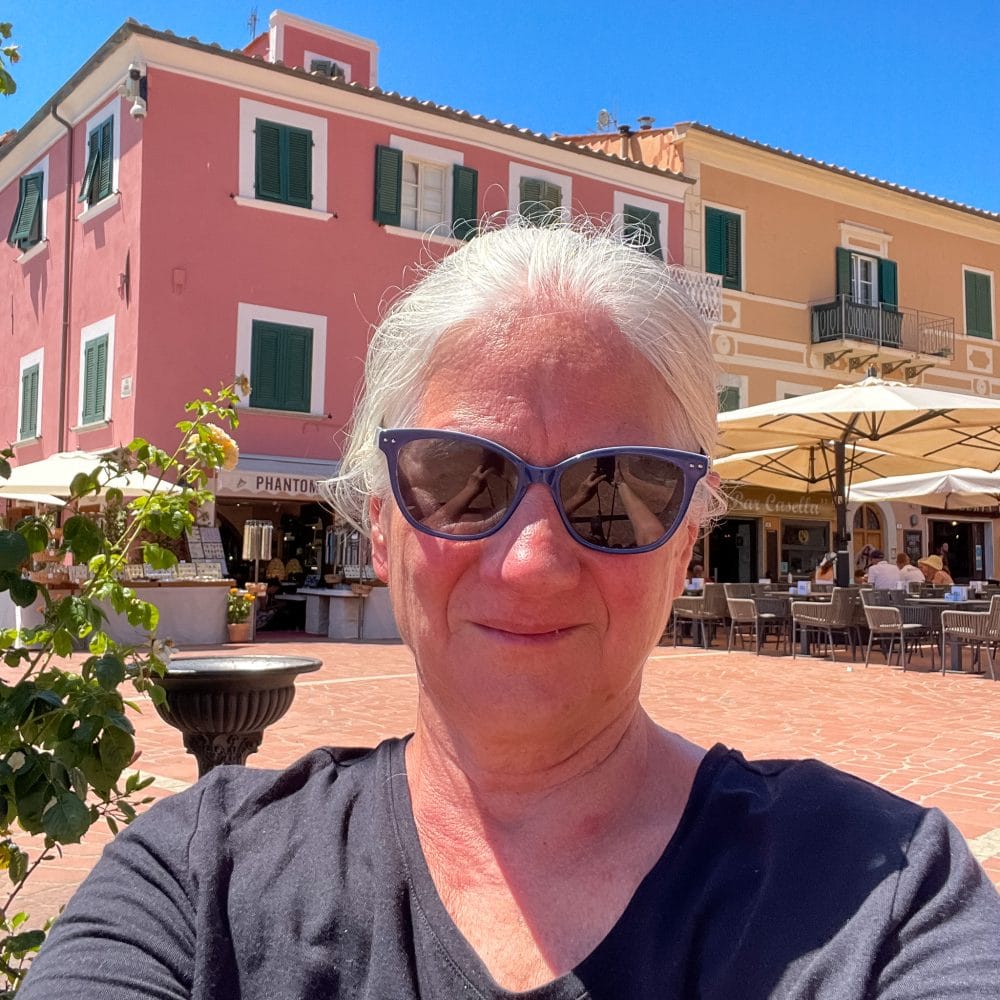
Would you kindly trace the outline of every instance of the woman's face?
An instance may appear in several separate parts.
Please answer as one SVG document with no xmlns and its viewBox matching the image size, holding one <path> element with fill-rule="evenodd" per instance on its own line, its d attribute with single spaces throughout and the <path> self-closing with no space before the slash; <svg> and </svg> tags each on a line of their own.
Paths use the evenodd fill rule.
<svg viewBox="0 0 1000 1000">
<path fill-rule="evenodd" d="M 478 541 L 450 541 L 419 533 L 404 520 L 392 499 L 372 504 L 374 562 L 379 575 L 389 582 L 401 634 L 414 651 L 421 685 L 421 711 L 453 724 L 473 726 L 478 740 L 514 740 L 544 730 L 570 749 L 621 713 L 635 710 L 644 660 L 662 632 L 671 601 L 680 592 L 696 531 L 689 521 L 666 544 L 651 552 L 624 556 L 588 550 L 569 535 L 546 487 L 532 486 L 501 531 Z M 437 348 L 416 425 L 462 431 L 495 440 L 533 464 L 553 464 L 573 454 L 607 445 L 638 444 L 696 448 L 673 424 L 674 399 L 648 362 L 632 351 L 607 321 L 586 320 L 573 313 L 558 313 L 521 320 L 514 329 L 479 338 L 475 330 L 449 335 Z"/>
</svg>

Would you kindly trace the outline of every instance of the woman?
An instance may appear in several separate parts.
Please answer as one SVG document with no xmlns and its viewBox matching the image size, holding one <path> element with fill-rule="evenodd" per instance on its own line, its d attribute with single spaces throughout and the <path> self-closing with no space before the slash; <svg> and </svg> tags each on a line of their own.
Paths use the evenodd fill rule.
<svg viewBox="0 0 1000 1000">
<path fill-rule="evenodd" d="M 644 661 L 661 635 L 703 521 L 719 509 L 707 460 L 717 430 L 715 381 L 708 333 L 659 262 L 608 238 L 557 228 L 512 227 L 480 236 L 445 260 L 384 319 L 371 344 L 365 386 L 336 487 L 338 507 L 371 533 L 374 568 L 390 585 L 399 630 L 415 655 L 419 695 L 414 734 L 368 751 L 316 751 L 282 774 L 228 767 L 153 809 L 118 838 L 59 922 L 20 999 L 75 997 L 316 998 L 678 998 L 993 996 L 997 976 L 998 899 L 956 830 L 942 817 L 815 762 L 750 763 L 720 745 L 707 750 L 654 724 L 638 703 Z M 627 504 L 614 496 L 623 482 L 633 491 Z"/>
<path fill-rule="evenodd" d="M 924 574 L 920 567 L 912 564 L 909 557 L 906 552 L 900 551 L 897 555 L 896 563 L 900 574 L 900 581 L 907 586 L 911 583 L 924 583 Z"/>
<path fill-rule="evenodd" d="M 814 577 L 816 583 L 828 583 L 832 584 L 835 580 L 836 562 L 836 552 L 829 552 L 823 558 L 817 566 Z"/>
<path fill-rule="evenodd" d="M 954 581 L 943 565 L 940 555 L 930 555 L 918 560 L 918 566 L 922 571 L 926 582 L 935 585 L 953 586 Z"/>
</svg>

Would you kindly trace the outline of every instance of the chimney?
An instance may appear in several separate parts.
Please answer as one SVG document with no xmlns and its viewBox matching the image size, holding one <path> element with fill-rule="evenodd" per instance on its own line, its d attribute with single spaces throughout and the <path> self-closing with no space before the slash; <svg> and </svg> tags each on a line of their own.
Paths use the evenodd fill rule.
<svg viewBox="0 0 1000 1000">
<path fill-rule="evenodd" d="M 647 115 L 638 117 L 637 120 L 641 131 L 651 130 L 654 122 L 655 122 L 655 118 Z"/>
<path fill-rule="evenodd" d="M 629 159 L 629 139 L 632 135 L 632 131 L 629 125 L 626 124 L 618 126 L 618 131 L 620 138 L 620 156 L 624 159 Z"/>
</svg>

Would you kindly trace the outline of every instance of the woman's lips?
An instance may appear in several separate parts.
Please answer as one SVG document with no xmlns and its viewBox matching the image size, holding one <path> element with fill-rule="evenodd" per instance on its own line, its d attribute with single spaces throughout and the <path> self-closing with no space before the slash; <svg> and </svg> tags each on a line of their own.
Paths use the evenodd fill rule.
<svg viewBox="0 0 1000 1000">
<path fill-rule="evenodd" d="M 496 638 L 512 642 L 537 643 L 552 642 L 564 638 L 574 632 L 579 626 L 575 624 L 534 624 L 528 625 L 521 623 L 477 622 L 476 627 Z"/>
</svg>

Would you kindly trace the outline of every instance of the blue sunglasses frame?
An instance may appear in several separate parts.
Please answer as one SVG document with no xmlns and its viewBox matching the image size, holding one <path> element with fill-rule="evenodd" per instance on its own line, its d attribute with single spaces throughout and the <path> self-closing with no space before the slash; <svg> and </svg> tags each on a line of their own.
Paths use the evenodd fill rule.
<svg viewBox="0 0 1000 1000">
<path fill-rule="evenodd" d="M 513 514 L 530 486 L 540 484 L 548 488 L 561 518 L 571 537 L 584 547 L 606 554 L 638 554 L 654 550 L 667 542 L 684 521 L 697 485 L 709 472 L 709 461 L 703 454 L 650 446 L 612 446 L 582 452 L 551 466 L 531 465 L 505 447 L 488 439 L 455 431 L 426 428 L 396 428 L 380 430 L 377 444 L 387 460 L 391 488 L 398 507 L 407 522 L 417 530 L 431 536 L 453 541 L 473 541 L 486 538 L 500 531 Z M 623 550 L 594 543 L 582 537 L 576 530 L 563 506 L 558 487 L 564 471 L 582 461 L 591 461 L 623 453 L 659 458 L 673 463 L 683 475 L 683 495 L 673 523 L 656 542 Z M 517 485 L 507 509 L 501 519 L 482 532 L 467 534 L 448 533 L 434 529 L 414 518 L 405 503 L 399 483 L 398 462 L 401 449 L 410 442 L 430 439 L 458 441 L 493 450 L 513 465 L 517 472 Z"/>
</svg>

